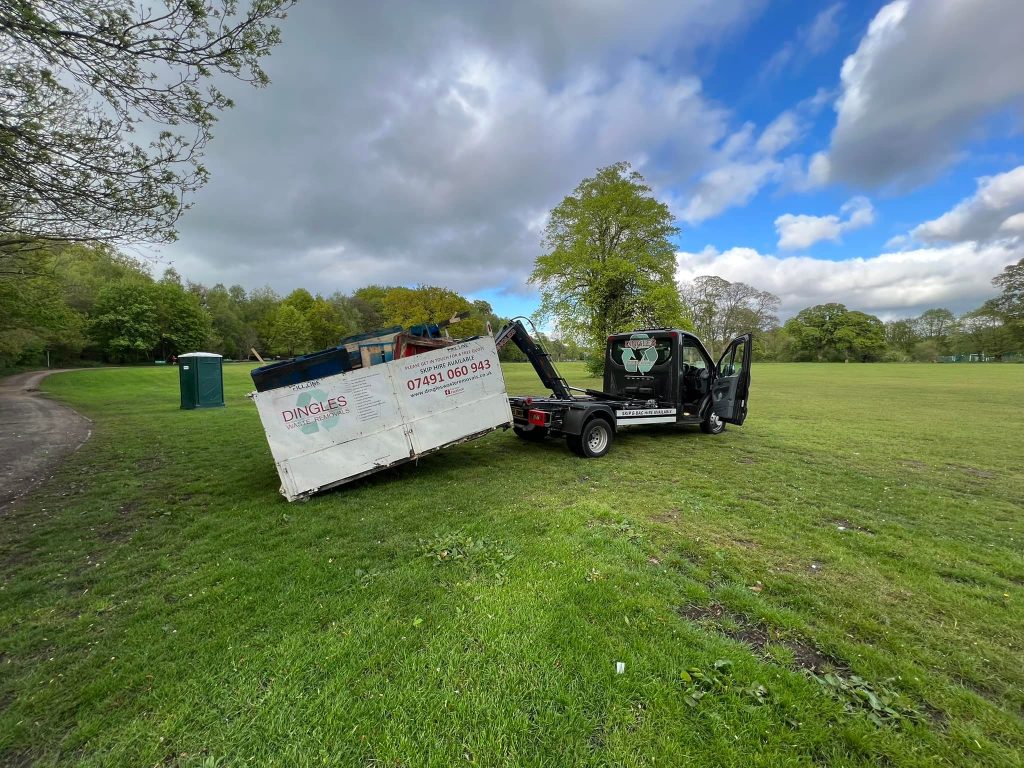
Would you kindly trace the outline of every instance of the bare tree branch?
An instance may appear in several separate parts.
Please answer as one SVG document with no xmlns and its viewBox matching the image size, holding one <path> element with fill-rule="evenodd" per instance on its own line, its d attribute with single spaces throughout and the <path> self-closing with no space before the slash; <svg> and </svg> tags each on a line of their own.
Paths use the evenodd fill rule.
<svg viewBox="0 0 1024 768">
<path fill-rule="evenodd" d="M 0 0 L 0 234 L 0 252 L 28 247 L 35 240 L 119 243 L 172 241 L 176 236 L 175 225 L 189 205 L 187 200 L 209 177 L 200 161 L 218 112 L 233 106 L 215 83 L 225 76 L 260 87 L 270 82 L 259 63 L 281 39 L 274 21 L 282 19 L 295 0 L 254 0 L 242 11 L 235 0 L 167 0 L 165 13 L 134 5 L 132 0 Z"/>
</svg>

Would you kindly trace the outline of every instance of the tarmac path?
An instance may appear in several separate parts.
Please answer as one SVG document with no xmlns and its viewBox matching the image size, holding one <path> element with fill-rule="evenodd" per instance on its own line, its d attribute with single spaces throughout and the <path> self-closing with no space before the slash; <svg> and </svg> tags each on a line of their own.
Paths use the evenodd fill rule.
<svg viewBox="0 0 1024 768">
<path fill-rule="evenodd" d="M 38 384 L 47 376 L 68 369 L 55 369 L 25 373 L 0 379 L 0 515 L 9 510 L 14 500 L 51 477 L 54 470 L 66 456 L 78 449 L 91 436 L 91 421 L 69 408 L 39 395 Z"/>
</svg>

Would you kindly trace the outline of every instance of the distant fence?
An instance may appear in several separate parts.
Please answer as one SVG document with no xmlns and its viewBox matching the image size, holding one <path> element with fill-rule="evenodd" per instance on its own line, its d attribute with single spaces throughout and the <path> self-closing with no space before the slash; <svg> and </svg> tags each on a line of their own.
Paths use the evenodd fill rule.
<svg viewBox="0 0 1024 768">
<path fill-rule="evenodd" d="M 980 353 L 970 353 L 947 356 L 941 356 L 937 358 L 937 362 L 950 363 L 977 362 L 1024 362 L 1024 354 L 1020 353 L 1008 353 L 1000 356 L 984 355 Z"/>
</svg>

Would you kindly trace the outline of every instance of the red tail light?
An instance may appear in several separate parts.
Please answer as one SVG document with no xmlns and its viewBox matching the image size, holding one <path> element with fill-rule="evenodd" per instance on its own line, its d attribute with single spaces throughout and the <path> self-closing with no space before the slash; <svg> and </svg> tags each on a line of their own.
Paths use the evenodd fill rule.
<svg viewBox="0 0 1024 768">
<path fill-rule="evenodd" d="M 533 409 L 528 412 L 528 423 L 538 426 L 546 426 L 550 415 L 547 411 Z"/>
<path fill-rule="evenodd" d="M 533 402 L 533 398 L 528 396 L 529 397 L 526 397 L 524 402 L 526 406 L 530 406 Z"/>
</svg>

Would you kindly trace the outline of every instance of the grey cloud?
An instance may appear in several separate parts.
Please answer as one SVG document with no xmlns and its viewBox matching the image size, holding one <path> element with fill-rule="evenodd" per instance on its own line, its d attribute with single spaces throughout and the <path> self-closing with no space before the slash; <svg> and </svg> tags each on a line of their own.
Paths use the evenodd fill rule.
<svg viewBox="0 0 1024 768">
<path fill-rule="evenodd" d="M 898 0 L 880 9 L 855 53 L 848 57 L 841 70 L 842 91 L 836 104 L 837 119 L 827 160 L 821 158 L 818 170 L 830 180 L 873 188 L 888 184 L 911 185 L 924 181 L 955 158 L 958 148 L 985 117 L 1006 106 L 1019 108 L 1024 100 L 1024 46 L 1020 41 L 1024 23 L 1024 4 L 1018 0 L 982 0 L 938 3 L 925 0 Z"/>
<path fill-rule="evenodd" d="M 659 59 L 684 60 L 688 49 L 715 40 L 747 19 L 741 0 L 672 2 L 659 0 L 641 4 L 511 3 L 465 3 L 440 10 L 416 3 L 299 4 L 282 27 L 285 42 L 266 63 L 273 84 L 259 93 L 235 88 L 236 109 L 223 116 L 205 161 L 213 177 L 181 224 L 181 240 L 163 251 L 189 277 L 253 285 L 269 283 L 285 291 L 300 284 L 321 291 L 348 290 L 370 282 L 438 282 L 465 291 L 504 286 L 519 290 L 537 252 L 544 213 L 584 177 L 603 165 L 623 159 L 632 160 L 657 188 L 671 188 L 705 169 L 728 129 L 729 113 L 706 98 L 696 77 L 667 74 Z"/>
</svg>

